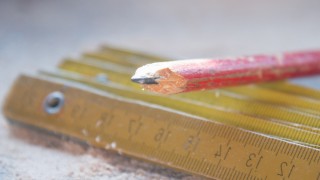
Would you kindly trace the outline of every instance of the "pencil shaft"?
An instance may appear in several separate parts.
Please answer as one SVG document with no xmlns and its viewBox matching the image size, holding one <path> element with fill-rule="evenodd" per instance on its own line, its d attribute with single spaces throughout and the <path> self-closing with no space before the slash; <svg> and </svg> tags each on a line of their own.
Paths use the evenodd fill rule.
<svg viewBox="0 0 320 180">
<path fill-rule="evenodd" d="M 308 76 L 306 75 L 320 74 L 320 51 L 305 51 L 301 52 L 285 53 L 278 55 L 261 55 L 238 57 L 234 58 L 212 59 L 188 60 L 175 61 L 156 63 L 145 66 L 135 73 L 142 77 L 154 78 L 157 84 L 148 84 L 144 85 L 144 88 L 153 91 L 165 94 L 169 94 L 192 91 L 240 85 L 245 84 L 269 81 L 279 80 L 293 77 Z M 142 75 L 144 73 L 147 75 Z"/>
</svg>

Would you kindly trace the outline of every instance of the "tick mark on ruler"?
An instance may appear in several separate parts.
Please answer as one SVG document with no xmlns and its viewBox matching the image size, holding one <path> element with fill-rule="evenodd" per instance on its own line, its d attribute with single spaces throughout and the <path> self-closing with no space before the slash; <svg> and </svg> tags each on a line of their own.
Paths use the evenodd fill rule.
<svg viewBox="0 0 320 180">
<path fill-rule="evenodd" d="M 258 154 L 259 156 L 263 148 L 263 146 L 261 146 L 261 148 L 259 150 Z"/>
<path fill-rule="evenodd" d="M 215 174 L 220 165 L 221 161 L 221 159 L 220 159 L 216 166 L 216 167 L 213 174 Z"/>
<path fill-rule="evenodd" d="M 253 169 L 251 167 L 251 169 L 247 175 L 247 178 L 245 179 L 250 179 L 248 178 L 252 179 L 250 177 Z"/>
</svg>

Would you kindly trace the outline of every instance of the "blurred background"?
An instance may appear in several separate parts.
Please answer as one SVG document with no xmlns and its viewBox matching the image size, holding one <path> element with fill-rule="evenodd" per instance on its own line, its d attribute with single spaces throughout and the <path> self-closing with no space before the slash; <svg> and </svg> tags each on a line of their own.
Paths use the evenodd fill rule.
<svg viewBox="0 0 320 180">
<path fill-rule="evenodd" d="M 2 102 L 14 79 L 21 73 L 34 73 L 40 69 L 52 69 L 64 57 L 80 55 L 82 51 L 91 51 L 103 44 L 108 44 L 157 54 L 178 59 L 238 55 L 245 55 L 259 53 L 270 53 L 294 50 L 320 48 L 320 0 L 270 0 L 266 1 L 248 0 L 164 0 L 158 1 L 136 0 L 77 0 L 71 1 L 5 0 L 0 2 L 0 102 Z M 11 179 L 12 177 L 36 179 L 55 176 L 63 179 L 74 178 L 100 178 L 104 177 L 121 178 L 133 177 L 144 179 L 177 177 L 191 178 L 189 176 L 126 158 L 113 154 L 101 157 L 86 152 L 75 154 L 71 152 L 65 152 L 65 147 L 51 147 L 35 145 L 10 135 L 5 118 L 0 114 L 0 179 Z M 299 80 L 299 83 L 320 88 L 320 83 L 319 77 Z M 92 169 L 96 164 L 98 168 Z M 35 144 L 44 143 L 40 141 Z"/>
</svg>

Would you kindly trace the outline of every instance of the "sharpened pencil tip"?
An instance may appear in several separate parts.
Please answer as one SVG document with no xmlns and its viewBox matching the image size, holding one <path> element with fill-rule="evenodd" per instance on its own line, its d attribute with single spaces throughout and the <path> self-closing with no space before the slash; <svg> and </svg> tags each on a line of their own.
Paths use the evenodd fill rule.
<svg viewBox="0 0 320 180">
<path fill-rule="evenodd" d="M 156 78 L 137 78 L 133 77 L 130 79 L 134 82 L 142 84 L 158 84 L 158 82 L 156 82 Z"/>
</svg>

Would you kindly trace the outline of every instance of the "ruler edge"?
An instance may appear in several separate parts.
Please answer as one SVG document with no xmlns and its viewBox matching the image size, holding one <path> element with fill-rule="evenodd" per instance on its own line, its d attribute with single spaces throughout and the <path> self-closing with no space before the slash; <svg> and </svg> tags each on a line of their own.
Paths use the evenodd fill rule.
<svg viewBox="0 0 320 180">
<path fill-rule="evenodd" d="M 95 89 L 82 84 L 65 80 L 57 80 L 56 78 L 38 77 L 27 75 L 20 75 L 10 89 L 13 89 L 20 79 L 22 77 L 30 78 L 38 80 L 45 81 L 49 83 L 53 83 L 56 85 L 61 85 L 61 86 L 65 85 L 64 82 L 67 82 L 69 87 L 79 90 L 96 95 L 101 96 L 106 96 L 107 98 L 111 98 L 117 100 L 123 101 L 123 100 L 127 103 L 137 103 L 137 100 L 129 101 L 123 98 L 118 99 L 116 95 Z M 7 95 L 2 108 L 3 113 L 6 118 L 14 123 L 24 124 L 28 127 L 32 127 L 32 129 L 38 130 L 43 132 L 51 134 L 57 137 L 66 137 L 72 141 L 75 141 L 76 143 L 80 142 L 80 144 L 84 143 L 85 144 L 99 149 L 106 150 L 106 149 L 98 147 L 93 144 L 88 143 L 86 140 L 65 133 L 59 132 L 55 132 L 46 129 L 42 127 L 32 125 L 9 118 L 5 111 L 8 100 L 13 93 L 9 90 L 9 95 Z M 136 157 L 133 152 L 132 154 L 125 153 L 128 157 L 137 159 L 149 162 L 156 165 L 165 167 L 173 169 L 177 171 L 195 175 L 203 177 L 212 178 L 211 176 L 206 176 L 202 174 L 195 172 L 186 170 L 177 166 L 170 166 L 160 162 L 160 163 L 153 160 L 149 160 L 142 157 Z M 304 148 L 312 149 L 318 151 L 319 149 L 303 145 L 277 138 L 268 136 L 237 127 L 230 126 L 214 122 L 210 122 L 218 125 L 227 126 L 240 131 L 264 137 L 281 141 L 285 143 L 292 144 Z M 96 92 L 88 92 L 87 89 L 92 89 L 100 93 L 97 94 Z M 142 104 L 138 104 L 144 106 L 149 105 L 149 103 L 144 103 Z M 184 116 L 189 114 L 179 114 Z M 111 150 L 112 153 L 117 151 Z M 63 138 L 59 138 L 60 140 L 64 140 Z M 78 87 L 83 86 L 85 87 Z M 175 113 L 177 112 L 172 112 Z"/>
<path fill-rule="evenodd" d="M 40 76 L 33 75 L 21 74 L 15 80 L 6 96 L 1 108 L 2 113 L 6 119 L 8 116 L 6 110 L 7 103 L 12 95 L 13 94 L 12 90 L 20 80 L 22 78 L 30 78 L 51 83 L 58 85 L 70 87 L 84 92 L 108 98 L 127 103 L 136 104 L 142 106 L 146 106 L 150 108 L 166 111 L 190 118 L 194 118 L 201 121 L 212 123 L 215 125 L 227 127 L 239 130 L 246 133 L 249 133 L 271 139 L 282 141 L 289 144 L 297 145 L 301 147 L 304 147 L 320 151 L 320 149 L 310 146 L 295 142 L 295 141 L 268 135 L 261 133 L 252 131 L 239 127 L 228 125 L 214 121 L 201 117 L 177 110 L 176 110 L 159 105 L 151 103 L 133 99 L 128 98 L 124 98 L 118 95 L 114 94 L 86 85 L 73 81 L 47 76 L 42 75 Z"/>
</svg>

